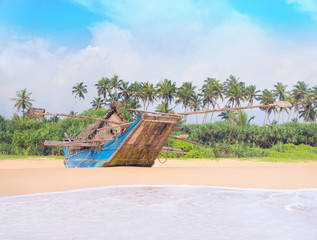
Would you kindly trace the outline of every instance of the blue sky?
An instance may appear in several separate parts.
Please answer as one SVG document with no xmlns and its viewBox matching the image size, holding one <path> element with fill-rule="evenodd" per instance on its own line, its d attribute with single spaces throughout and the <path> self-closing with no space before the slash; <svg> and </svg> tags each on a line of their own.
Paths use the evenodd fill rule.
<svg viewBox="0 0 317 240">
<path fill-rule="evenodd" d="M 89 108 L 92 100 L 96 95 L 94 85 L 102 76 L 109 77 L 117 73 L 125 81 L 149 81 L 156 83 L 166 77 L 180 84 L 185 81 L 192 81 L 200 87 L 202 81 L 208 77 L 215 77 L 223 81 L 232 73 L 248 84 L 256 84 L 259 89 L 270 88 L 279 80 L 290 87 L 298 81 L 305 81 L 312 86 L 316 85 L 317 37 L 317 0 L 268 0 L 264 1 L 246 0 L 182 0 L 177 1 L 165 0 L 117 0 L 0 0 L 0 80 L 5 93 L 0 96 L 0 114 L 10 118 L 15 111 L 10 98 L 15 97 L 15 91 L 25 88 L 32 92 L 36 107 L 43 107 L 53 112 L 69 112 L 75 98 L 71 95 L 72 86 L 82 81 L 89 85 L 87 99 L 79 105 L 77 111 Z"/>
</svg>

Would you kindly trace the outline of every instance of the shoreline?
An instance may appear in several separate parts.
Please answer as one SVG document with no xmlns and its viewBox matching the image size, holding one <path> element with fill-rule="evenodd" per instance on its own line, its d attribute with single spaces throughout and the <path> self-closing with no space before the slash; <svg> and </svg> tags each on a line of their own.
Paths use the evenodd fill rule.
<svg viewBox="0 0 317 240">
<path fill-rule="evenodd" d="M 317 188 L 317 162 L 283 163 L 279 162 L 275 163 L 258 161 L 221 159 L 222 160 L 172 160 L 168 159 L 166 163 L 161 165 L 158 160 L 152 168 L 128 167 L 94 168 L 65 168 L 63 164 L 63 160 L 57 159 L 30 159 L 0 160 L 0 196 L 12 196 L 39 193 L 54 192 L 110 186 L 151 185 L 175 185 L 202 186 L 257 189 L 280 190 L 313 189 Z"/>
</svg>

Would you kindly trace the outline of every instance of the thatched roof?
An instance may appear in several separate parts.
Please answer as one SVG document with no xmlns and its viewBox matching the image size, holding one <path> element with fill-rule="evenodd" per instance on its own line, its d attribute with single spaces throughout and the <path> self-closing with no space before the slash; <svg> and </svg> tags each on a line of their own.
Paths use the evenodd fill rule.
<svg viewBox="0 0 317 240">
<path fill-rule="evenodd" d="M 97 129 L 102 128 L 108 126 L 112 125 L 111 124 L 101 121 L 96 121 L 96 122 L 87 126 L 78 136 L 79 139 L 84 140 L 94 139 L 94 138 L 97 133 Z M 126 121 L 125 117 L 124 116 L 120 110 L 121 106 L 121 103 L 119 102 L 112 102 L 110 106 L 110 108 L 106 115 L 101 118 L 107 120 L 114 114 L 116 115 L 116 119 L 121 123 L 125 123 Z"/>
</svg>

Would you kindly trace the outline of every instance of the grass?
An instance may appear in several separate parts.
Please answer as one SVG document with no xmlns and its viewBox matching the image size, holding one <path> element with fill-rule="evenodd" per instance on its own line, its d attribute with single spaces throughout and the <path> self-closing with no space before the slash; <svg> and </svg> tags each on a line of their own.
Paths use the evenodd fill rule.
<svg viewBox="0 0 317 240">
<path fill-rule="evenodd" d="M 64 156 L 55 156 L 51 155 L 47 156 L 36 156 L 20 155 L 0 155 L 0 160 L 7 160 L 11 159 L 9 160 L 20 159 L 31 159 L 29 158 L 36 159 L 64 159 Z"/>
<path fill-rule="evenodd" d="M 221 155 L 216 158 L 214 153 L 214 149 L 206 147 L 197 146 L 184 142 L 177 140 L 173 142 L 172 146 L 177 148 L 181 148 L 188 155 L 179 155 L 175 153 L 161 153 L 159 156 L 160 159 L 164 161 L 166 159 L 177 159 L 181 160 L 194 159 L 205 159 L 216 160 L 228 158 L 228 159 L 245 160 L 249 160 L 268 162 L 290 163 L 303 162 L 317 162 L 317 147 L 313 147 L 308 145 L 300 144 L 302 145 L 286 144 L 278 143 L 270 149 L 252 148 L 247 147 L 245 144 L 239 144 L 219 146 L 223 148 L 219 148 L 216 150 L 218 151 L 223 149 L 230 152 L 226 155 Z M 16 155 L 0 155 L 0 160 L 9 159 L 30 159 L 28 158 L 37 159 L 49 158 L 52 159 L 64 159 L 64 156 L 38 156 Z M 240 158 L 235 157 L 237 152 L 240 153 L 245 153 L 243 154 L 239 154 Z"/>
</svg>

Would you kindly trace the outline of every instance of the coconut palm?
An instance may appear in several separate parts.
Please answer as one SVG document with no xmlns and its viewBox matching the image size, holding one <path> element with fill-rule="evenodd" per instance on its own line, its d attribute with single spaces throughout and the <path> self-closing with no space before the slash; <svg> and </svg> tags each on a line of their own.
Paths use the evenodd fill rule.
<svg viewBox="0 0 317 240">
<path fill-rule="evenodd" d="M 97 82 L 99 83 L 95 84 L 96 88 L 97 86 L 98 96 L 103 96 L 103 99 L 106 99 L 107 95 L 107 94 L 109 91 L 109 86 L 110 80 L 107 78 L 102 77 L 102 79 Z"/>
<path fill-rule="evenodd" d="M 272 92 L 275 98 L 280 101 L 285 101 L 287 97 L 287 90 L 286 92 L 287 85 L 283 85 L 281 82 L 277 82 L 276 86 L 275 84 L 274 87 L 275 89 L 272 90 Z M 277 122 L 279 122 L 280 118 L 280 114 L 283 110 L 283 121 L 284 119 L 284 112 L 286 109 L 281 107 L 279 111 L 278 118 Z"/>
<path fill-rule="evenodd" d="M 142 97 L 142 83 L 137 82 L 135 81 L 131 86 L 131 90 L 133 94 L 134 98 L 136 102 L 136 105 L 139 105 L 139 102 Z"/>
<path fill-rule="evenodd" d="M 147 110 L 150 103 L 152 103 L 153 104 L 156 98 L 157 94 L 157 93 L 152 83 L 146 82 L 144 82 L 142 86 L 142 97 L 144 104 L 144 109 Z"/>
<path fill-rule="evenodd" d="M 87 87 L 88 86 L 83 84 L 85 83 L 82 82 L 78 83 L 77 84 L 77 85 L 73 87 L 72 95 L 73 94 L 75 94 L 76 101 L 75 102 L 71 109 L 71 112 L 78 101 L 79 100 L 84 99 L 85 97 L 84 93 L 85 95 L 88 92 Z"/>
<path fill-rule="evenodd" d="M 192 82 L 184 82 L 180 88 L 178 89 L 176 97 L 177 97 L 176 102 L 176 104 L 181 103 L 182 103 L 184 108 L 185 112 L 187 112 L 187 110 L 190 105 L 189 105 L 193 99 L 193 98 L 195 94 L 195 90 L 196 86 L 194 86 L 193 87 Z M 187 116 L 186 114 L 184 119 L 186 125 L 187 120 Z"/>
<path fill-rule="evenodd" d="M 292 104 L 292 106 L 288 108 L 288 118 L 287 123 L 288 121 L 289 123 L 293 110 L 295 114 L 295 107 L 294 107 L 296 103 L 296 101 L 294 97 L 295 96 L 289 95 L 288 97 L 287 95 L 286 101 L 287 101 Z"/>
<path fill-rule="evenodd" d="M 161 104 L 159 104 L 156 108 L 156 112 L 167 113 L 173 109 L 171 108 L 169 108 L 169 103 L 164 101 L 162 101 Z"/>
<path fill-rule="evenodd" d="M 241 127 L 245 127 L 249 125 L 250 125 L 250 123 L 255 117 L 253 116 L 248 119 L 247 114 L 247 113 L 242 110 L 238 110 L 236 114 L 232 113 L 234 112 L 229 113 L 231 118 L 233 119 L 233 123 L 236 125 L 240 126 Z"/>
<path fill-rule="evenodd" d="M 129 99 L 131 95 L 131 86 L 129 86 L 129 82 L 122 82 L 121 86 L 119 88 L 119 92 L 118 97 L 122 99 L 123 107 L 126 108 L 127 108 Z"/>
<path fill-rule="evenodd" d="M 85 97 L 84 93 L 85 94 L 88 92 L 87 87 L 88 86 L 83 84 L 85 83 L 82 82 L 78 83 L 77 84 L 77 85 L 73 87 L 72 95 L 73 94 L 75 94 L 75 98 L 79 99 L 80 100 L 85 98 Z"/>
<path fill-rule="evenodd" d="M 315 120 L 315 113 L 316 115 L 314 104 L 315 100 L 312 94 L 311 93 L 307 93 L 303 102 L 303 106 L 299 112 L 299 117 L 304 119 L 305 122 L 311 122 Z"/>
<path fill-rule="evenodd" d="M 193 95 L 192 101 L 190 103 L 190 107 L 193 111 L 197 111 L 200 110 L 201 104 L 202 102 L 200 98 L 199 94 L 195 93 Z M 196 125 L 198 122 L 198 116 L 196 113 Z"/>
<path fill-rule="evenodd" d="M 261 95 L 259 100 L 262 105 L 266 105 L 273 104 L 275 102 L 275 98 L 272 92 L 267 89 L 266 89 L 262 91 L 262 95 Z M 269 116 L 274 109 L 274 107 L 269 107 L 265 108 L 260 108 L 260 109 L 265 111 L 265 115 L 263 125 L 266 123 L 266 120 L 269 120 Z"/>
<path fill-rule="evenodd" d="M 292 91 L 292 93 L 296 101 L 297 101 L 295 105 L 295 109 L 297 110 L 297 114 L 296 118 L 298 118 L 299 114 L 299 109 L 303 107 L 303 100 L 304 100 L 306 95 L 309 91 L 308 84 L 302 81 L 298 81 L 296 85 L 292 86 L 295 88 Z"/>
<path fill-rule="evenodd" d="M 256 90 L 256 86 L 255 85 L 251 85 L 247 87 L 246 88 L 246 99 L 244 100 L 248 101 L 248 105 L 251 106 L 253 106 L 254 100 L 258 101 L 260 96 L 261 95 L 258 93 L 262 92 L 260 90 Z M 250 116 L 252 116 L 252 107 L 250 110 Z"/>
<path fill-rule="evenodd" d="M 156 89 L 157 87 L 157 93 L 159 98 L 164 100 L 167 103 L 172 103 L 172 101 L 174 98 L 175 97 L 177 88 L 176 89 L 176 84 L 174 81 L 172 84 L 172 81 L 167 79 L 164 79 L 164 80 L 157 84 Z"/>
<path fill-rule="evenodd" d="M 316 86 L 312 88 L 311 93 L 312 97 L 314 101 L 314 108 L 316 109 L 316 113 L 314 119 L 315 122 L 317 119 L 317 86 Z"/>
<path fill-rule="evenodd" d="M 92 109 L 94 110 L 98 110 L 103 107 L 102 106 L 104 103 L 104 99 L 100 99 L 102 98 L 100 97 L 96 98 L 93 98 L 95 99 L 91 102 L 92 106 Z"/>
<path fill-rule="evenodd" d="M 210 108 L 211 103 L 214 107 L 213 103 L 214 105 L 213 96 L 214 98 L 213 92 L 212 85 L 208 84 L 204 84 L 201 90 L 201 94 L 200 94 L 203 105 L 203 107 L 208 107 L 205 109 L 209 110 Z M 205 113 L 204 120 L 203 118 L 203 123 L 207 122 L 208 113 Z"/>
<path fill-rule="evenodd" d="M 231 104 L 232 107 L 238 107 L 240 106 L 242 101 L 244 101 L 246 96 L 245 83 L 237 81 L 240 79 L 235 77 L 231 75 L 230 76 L 227 80 L 226 79 L 224 92 L 226 97 L 228 100 L 227 104 Z"/>
<path fill-rule="evenodd" d="M 27 89 L 26 88 L 22 90 L 16 92 L 17 98 L 13 98 L 10 100 L 16 101 L 14 107 L 16 107 L 19 112 L 21 108 L 23 116 L 25 114 L 25 110 L 33 106 L 31 102 L 36 100 L 31 99 L 30 96 L 33 93 L 27 93 Z"/>
<path fill-rule="evenodd" d="M 123 82 L 121 79 L 120 81 L 117 75 L 114 75 L 110 80 L 109 85 L 110 89 L 113 89 L 114 91 L 113 95 L 112 95 L 114 99 L 118 99 L 117 95 L 118 90 L 122 84 Z"/>
<path fill-rule="evenodd" d="M 219 115 L 218 113 L 218 118 L 219 116 L 222 120 L 229 121 L 230 119 L 231 113 L 233 113 L 233 112 L 229 110 L 227 111 L 222 111 Z M 224 108 L 229 108 L 232 106 L 228 105 L 225 105 Z"/>
</svg>

